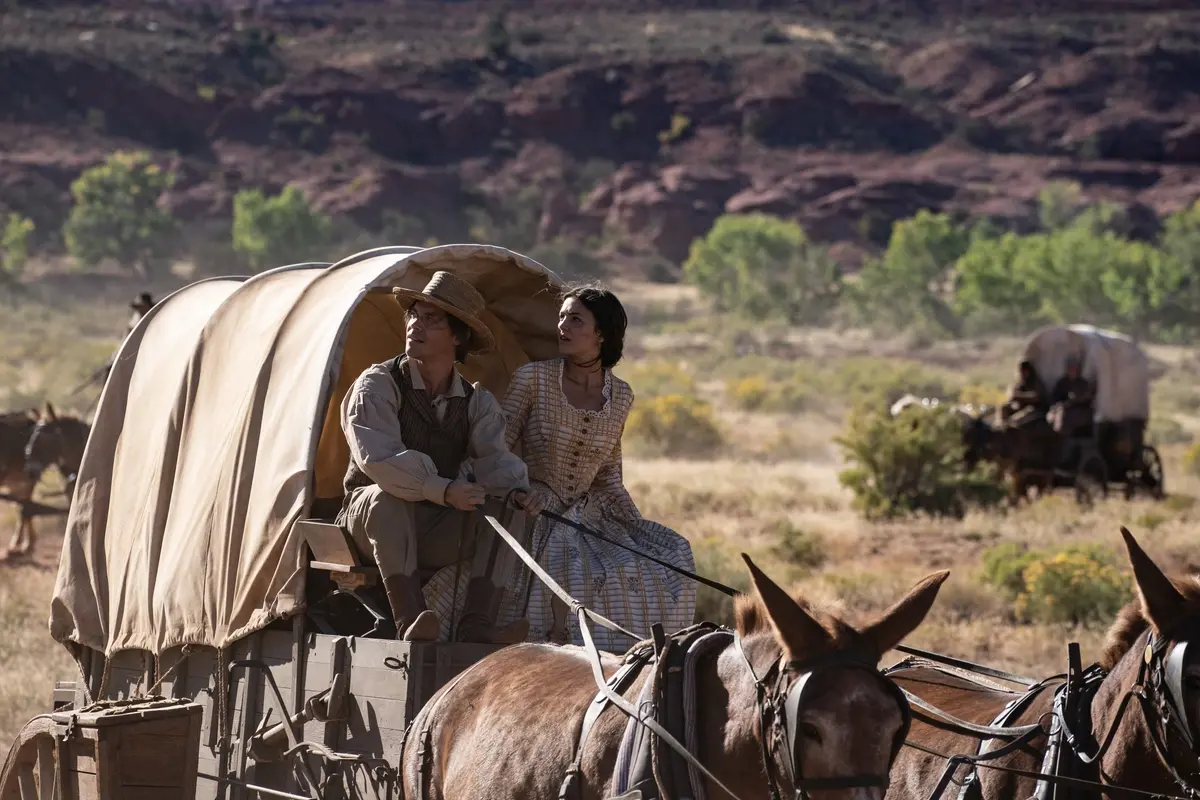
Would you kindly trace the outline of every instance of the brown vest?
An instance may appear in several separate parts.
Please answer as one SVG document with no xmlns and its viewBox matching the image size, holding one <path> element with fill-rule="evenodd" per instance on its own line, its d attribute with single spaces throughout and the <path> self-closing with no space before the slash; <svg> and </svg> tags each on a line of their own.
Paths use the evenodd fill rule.
<svg viewBox="0 0 1200 800">
<path fill-rule="evenodd" d="M 428 390 L 416 390 L 412 384 L 407 356 L 400 355 L 388 363 L 389 373 L 399 389 L 400 399 L 399 420 L 403 442 L 407 448 L 427 454 L 434 463 L 440 476 L 449 480 L 457 479 L 459 469 L 468 452 L 470 429 L 468 406 L 475 388 L 461 376 L 465 397 L 448 397 L 444 420 L 439 423 Z M 374 481 L 361 470 L 352 457 L 343 481 L 344 491 L 348 497 L 354 488 L 372 485 Z"/>
</svg>

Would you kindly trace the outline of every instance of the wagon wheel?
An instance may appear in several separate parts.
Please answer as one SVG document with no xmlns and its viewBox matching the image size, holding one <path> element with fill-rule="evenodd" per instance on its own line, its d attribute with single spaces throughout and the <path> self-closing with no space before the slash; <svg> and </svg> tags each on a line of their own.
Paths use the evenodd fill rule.
<svg viewBox="0 0 1200 800">
<path fill-rule="evenodd" d="M 1142 448 L 1142 466 L 1139 473 L 1140 484 L 1156 499 L 1162 499 L 1165 495 L 1165 475 L 1161 457 L 1156 449 L 1148 445 Z"/>
<path fill-rule="evenodd" d="M 0 776 L 0 800 L 38 800 L 62 796 L 56 789 L 56 723 L 48 717 L 43 716 L 35 718 L 25 725 L 10 748 Z"/>
<path fill-rule="evenodd" d="M 1084 506 L 1091 506 L 1097 493 L 1102 497 L 1106 497 L 1108 490 L 1108 476 L 1107 465 L 1098 453 L 1093 452 L 1084 456 L 1081 461 L 1075 477 L 1074 485 L 1077 503 Z"/>
</svg>

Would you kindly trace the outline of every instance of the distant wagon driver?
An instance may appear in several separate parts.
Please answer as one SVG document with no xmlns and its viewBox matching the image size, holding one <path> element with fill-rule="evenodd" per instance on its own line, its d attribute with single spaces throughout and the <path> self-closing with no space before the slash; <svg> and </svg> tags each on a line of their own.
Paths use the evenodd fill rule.
<svg viewBox="0 0 1200 800">
<path fill-rule="evenodd" d="M 485 302 L 472 285 L 447 272 L 436 272 L 423 291 L 392 290 L 406 312 L 406 351 L 394 359 L 367 368 L 349 389 L 342 406 L 341 423 L 352 455 L 344 482 L 345 500 L 337 521 L 348 530 L 361 554 L 379 566 L 399 638 L 412 641 L 436 641 L 441 621 L 426 607 L 420 584 L 420 571 L 430 572 L 457 563 L 460 557 L 473 559 L 465 606 L 455 637 L 459 641 L 513 643 L 525 640 L 529 624 L 520 618 L 500 631 L 493 626 L 512 561 L 478 510 L 488 495 L 506 497 L 529 489 L 526 466 L 505 444 L 505 419 L 496 398 L 485 389 L 462 378 L 455 365 L 472 352 L 485 352 L 492 347 L 492 334 L 479 318 Z M 474 475 L 459 477 L 468 462 Z"/>
</svg>

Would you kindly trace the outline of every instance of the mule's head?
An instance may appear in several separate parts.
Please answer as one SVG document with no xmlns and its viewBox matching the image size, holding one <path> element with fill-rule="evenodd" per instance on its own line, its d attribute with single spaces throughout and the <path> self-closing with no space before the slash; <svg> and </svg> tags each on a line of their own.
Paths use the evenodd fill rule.
<svg viewBox="0 0 1200 800">
<path fill-rule="evenodd" d="M 1174 721 L 1166 724 L 1164 732 L 1170 742 L 1171 761 L 1185 775 L 1198 768 L 1197 758 L 1200 742 L 1200 575 L 1169 578 L 1142 549 L 1128 530 L 1122 527 L 1122 533 L 1133 570 L 1137 599 L 1122 610 L 1110 631 L 1101 663 L 1120 682 L 1127 682 L 1130 677 L 1119 673 L 1138 671 L 1147 655 L 1141 636 L 1149 632 L 1153 646 L 1147 677 L 1160 705 Z"/>
<path fill-rule="evenodd" d="M 968 469 L 973 469 L 979 462 L 992 456 L 994 448 L 995 432 L 983 413 L 976 415 L 960 412 L 960 417 L 962 436 L 962 443 L 964 450 L 964 461 Z"/>
<path fill-rule="evenodd" d="M 742 596 L 737 603 L 737 626 L 744 652 L 763 688 L 767 713 L 761 716 L 756 730 L 770 755 L 770 767 L 781 785 L 803 790 L 816 799 L 881 800 L 890 768 L 907 731 L 909 715 L 907 704 L 897 687 L 878 671 L 878 660 L 921 624 L 949 572 L 932 573 L 875 620 L 858 629 L 787 594 L 744 556 L 757 591 L 757 598 Z"/>
<path fill-rule="evenodd" d="M 25 469 L 30 476 L 39 476 L 51 465 L 57 466 L 65 478 L 70 478 L 78 471 L 91 427 L 81 419 L 67 415 L 59 415 L 48 402 L 25 447 Z"/>
</svg>

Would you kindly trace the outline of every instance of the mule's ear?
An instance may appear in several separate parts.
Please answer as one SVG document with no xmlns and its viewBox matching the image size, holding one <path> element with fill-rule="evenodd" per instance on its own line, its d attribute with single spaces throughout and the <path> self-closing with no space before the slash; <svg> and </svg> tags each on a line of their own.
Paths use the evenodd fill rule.
<svg viewBox="0 0 1200 800">
<path fill-rule="evenodd" d="M 741 553 L 748 567 L 752 581 L 762 601 L 764 608 L 779 641 L 790 660 L 797 660 L 806 650 L 830 640 L 830 633 L 785 591 L 764 574 L 751 560 L 747 554 Z"/>
<path fill-rule="evenodd" d="M 883 614 L 860 631 L 861 635 L 880 657 L 898 644 L 920 625 L 930 609 L 943 583 L 950 573 L 947 569 L 928 576 L 911 589 L 905 596 L 890 607 Z"/>
<path fill-rule="evenodd" d="M 1142 549 L 1127 528 L 1122 527 L 1121 531 L 1132 567 L 1144 615 L 1158 632 L 1169 630 L 1186 614 L 1187 601 L 1174 585 Z"/>
<path fill-rule="evenodd" d="M 57 420 L 57 415 L 55 409 L 50 401 L 46 401 L 45 408 L 45 416 L 48 421 L 52 422 Z"/>
</svg>

